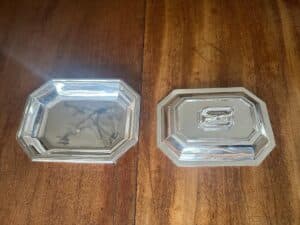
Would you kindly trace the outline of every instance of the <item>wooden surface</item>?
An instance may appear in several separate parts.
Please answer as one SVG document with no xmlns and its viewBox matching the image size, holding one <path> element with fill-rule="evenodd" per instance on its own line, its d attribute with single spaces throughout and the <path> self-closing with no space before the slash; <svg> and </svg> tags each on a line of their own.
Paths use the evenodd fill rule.
<svg viewBox="0 0 300 225">
<path fill-rule="evenodd" d="M 0 225 L 120 225 L 202 225 L 223 224 L 279 225 L 300 224 L 300 20 L 300 1 L 189 1 L 176 0 L 66 1 L 17 1 L 7 0 L 0 2 L 0 193 Z M 47 80 L 58 77 L 71 78 L 121 78 L 142 95 L 140 135 L 139 143 L 122 157 L 116 165 L 91 165 L 48 163 L 31 163 L 18 145 L 15 137 L 27 95 Z M 156 103 L 175 88 L 227 87 L 243 86 L 254 92 L 267 103 L 277 144 L 276 148 L 259 167 L 211 168 L 177 168 L 156 148 Z"/>
</svg>

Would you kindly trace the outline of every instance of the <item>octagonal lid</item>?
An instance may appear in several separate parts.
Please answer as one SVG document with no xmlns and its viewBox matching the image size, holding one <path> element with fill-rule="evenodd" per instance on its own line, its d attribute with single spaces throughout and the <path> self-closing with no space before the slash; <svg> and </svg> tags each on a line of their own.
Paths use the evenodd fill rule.
<svg viewBox="0 0 300 225">
<path fill-rule="evenodd" d="M 132 146 L 137 142 L 138 137 L 140 99 L 139 95 L 131 88 L 121 80 L 51 80 L 35 91 L 28 98 L 22 122 L 17 135 L 17 139 L 25 151 L 33 161 L 52 161 L 75 162 L 108 163 L 114 162 Z"/>
<path fill-rule="evenodd" d="M 178 89 L 173 91 L 157 105 L 157 138 L 158 146 L 173 162 L 179 166 L 217 166 L 258 165 L 269 153 L 275 146 L 274 138 L 267 111 L 266 104 L 253 94 L 244 88 L 212 88 L 208 89 Z"/>
</svg>

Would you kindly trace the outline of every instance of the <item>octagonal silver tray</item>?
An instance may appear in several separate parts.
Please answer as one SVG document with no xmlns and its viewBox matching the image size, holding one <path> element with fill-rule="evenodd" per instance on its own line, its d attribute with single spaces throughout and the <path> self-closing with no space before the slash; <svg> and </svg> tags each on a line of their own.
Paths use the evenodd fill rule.
<svg viewBox="0 0 300 225">
<path fill-rule="evenodd" d="M 207 89 L 178 89 L 173 91 L 157 105 L 157 140 L 158 146 L 177 166 L 245 166 L 258 165 L 270 152 L 275 146 L 274 138 L 267 111 L 266 104 L 253 94 L 244 88 L 211 88 Z"/>
<path fill-rule="evenodd" d="M 138 138 L 140 99 L 139 95 L 131 88 L 121 80 L 51 80 L 35 91 L 28 98 L 21 125 L 17 134 L 17 138 L 24 150 L 33 161 L 47 161 L 70 162 L 93 163 L 113 163 L 132 146 L 137 142 Z"/>
</svg>

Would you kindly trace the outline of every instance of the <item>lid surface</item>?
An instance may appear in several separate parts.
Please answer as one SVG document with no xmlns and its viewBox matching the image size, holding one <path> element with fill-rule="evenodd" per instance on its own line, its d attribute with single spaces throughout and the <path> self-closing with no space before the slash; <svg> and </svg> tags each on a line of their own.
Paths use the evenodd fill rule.
<svg viewBox="0 0 300 225">
<path fill-rule="evenodd" d="M 157 138 L 158 146 L 173 162 L 179 166 L 213 166 L 258 165 L 275 146 L 275 143 L 265 103 L 249 91 L 243 88 L 211 88 L 207 89 L 178 89 L 173 91 L 158 104 L 157 111 Z"/>
<path fill-rule="evenodd" d="M 133 145 L 137 142 L 138 136 L 140 97 L 137 93 L 121 80 L 53 80 L 48 82 L 30 95 L 27 102 L 22 123 L 17 135 L 18 140 L 33 161 L 56 161 L 77 162 L 110 163 L 114 162 Z"/>
</svg>

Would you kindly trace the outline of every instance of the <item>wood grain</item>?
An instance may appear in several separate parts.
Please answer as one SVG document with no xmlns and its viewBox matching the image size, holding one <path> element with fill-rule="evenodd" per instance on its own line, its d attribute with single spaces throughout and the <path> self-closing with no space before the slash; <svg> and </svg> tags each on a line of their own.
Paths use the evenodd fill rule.
<svg viewBox="0 0 300 225">
<path fill-rule="evenodd" d="M 300 83 L 299 58 L 300 54 L 299 35 L 299 2 L 249 1 L 155 1 L 147 1 L 146 13 L 142 94 L 143 99 L 138 169 L 138 187 L 136 211 L 136 225 L 140 225 L 233 224 L 273 224 L 299 224 L 299 191 L 299 144 L 300 138 L 299 121 Z M 155 105 L 174 88 L 228 87 L 229 86 L 245 86 L 267 102 L 276 138 L 277 147 L 265 161 L 258 167 L 216 168 L 177 168 L 156 148 L 156 112 Z"/>
<path fill-rule="evenodd" d="M 67 224 L 85 225 L 100 224 L 133 224 L 135 212 L 136 174 L 136 148 L 132 149 L 118 162 L 117 166 L 54 164 L 32 163 L 24 154 L 15 140 L 16 130 L 20 120 L 27 95 L 47 80 L 58 77 L 73 78 L 101 78 L 106 77 L 121 78 L 139 92 L 141 86 L 144 21 L 144 3 L 140 1 L 8 1 L 0 2 L 0 83 L 0 103 L 2 111 L 0 117 L 0 225 L 14 224 L 18 225 Z"/>
<path fill-rule="evenodd" d="M 123 225 L 203 225 L 207 224 L 300 225 L 300 118 L 300 1 L 242 0 L 238 1 L 204 0 L 146 0 L 76 1 L 58 0 L 33 1 L 0 1 L 0 159 L 0 225 L 41 225 L 46 224 Z M 142 94 L 142 105 L 139 143 L 122 157 L 116 165 L 96 165 L 31 163 L 15 141 L 15 135 L 27 95 L 47 80 L 58 77 L 75 78 L 121 78 Z M 177 168 L 156 146 L 156 104 L 174 88 L 226 87 L 243 86 L 254 92 L 267 103 L 277 144 L 274 150 L 259 167 L 211 168 Z"/>
</svg>

